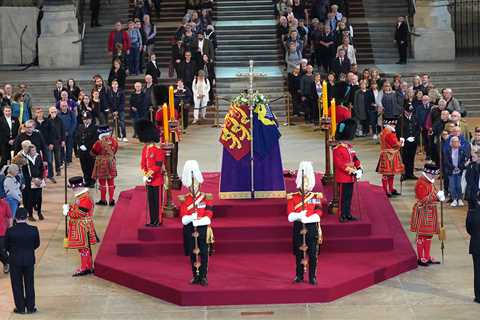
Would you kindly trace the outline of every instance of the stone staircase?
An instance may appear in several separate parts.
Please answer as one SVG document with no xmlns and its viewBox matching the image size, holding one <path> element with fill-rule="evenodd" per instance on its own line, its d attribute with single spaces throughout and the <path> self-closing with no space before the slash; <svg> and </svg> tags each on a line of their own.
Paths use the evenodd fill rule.
<svg viewBox="0 0 480 320">
<path fill-rule="evenodd" d="M 86 2 L 83 9 L 84 21 L 86 24 L 86 30 L 85 39 L 83 43 L 83 64 L 88 65 L 101 65 L 109 67 L 111 64 L 111 58 L 108 54 L 107 49 L 109 32 L 113 30 L 114 23 L 119 20 L 126 24 L 129 18 L 131 17 L 129 13 L 129 0 L 110 0 L 108 1 L 102 1 L 99 21 L 102 26 L 93 28 L 90 27 L 90 19 L 91 15 L 88 1 Z"/>
<path fill-rule="evenodd" d="M 276 24 L 272 2 L 268 0 L 218 0 L 216 4 L 216 28 L 218 43 L 218 47 L 216 55 L 217 85 L 217 93 L 220 98 L 219 103 L 220 115 L 222 119 L 229 106 L 228 100 L 239 94 L 243 90 L 248 88 L 248 79 L 236 77 L 237 72 L 246 72 L 250 60 L 254 60 L 255 68 L 265 73 L 267 77 L 255 79 L 255 88 L 273 100 L 281 98 L 271 104 L 272 109 L 280 119 L 285 118 L 285 80 L 283 74 L 283 68 L 284 64 L 282 51 L 276 30 Z"/>
<path fill-rule="evenodd" d="M 350 21 L 354 28 L 354 43 L 357 49 L 357 59 L 360 64 L 382 64 L 395 63 L 398 59 L 398 51 L 393 41 L 395 24 L 399 15 L 408 15 L 408 6 L 406 0 L 395 1 L 375 0 L 351 0 L 347 2 L 349 6 Z"/>
</svg>

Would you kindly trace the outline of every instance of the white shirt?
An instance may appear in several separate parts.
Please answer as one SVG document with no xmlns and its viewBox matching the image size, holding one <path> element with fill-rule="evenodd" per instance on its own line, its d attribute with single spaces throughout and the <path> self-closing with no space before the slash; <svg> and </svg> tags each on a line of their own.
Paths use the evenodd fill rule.
<svg viewBox="0 0 480 320">
<path fill-rule="evenodd" d="M 11 132 L 12 130 L 12 121 L 11 117 L 5 117 L 5 118 L 10 129 Z"/>
<path fill-rule="evenodd" d="M 203 45 L 204 41 L 202 38 L 201 42 L 199 39 L 198 46 L 199 47 L 202 57 L 203 55 Z"/>
</svg>

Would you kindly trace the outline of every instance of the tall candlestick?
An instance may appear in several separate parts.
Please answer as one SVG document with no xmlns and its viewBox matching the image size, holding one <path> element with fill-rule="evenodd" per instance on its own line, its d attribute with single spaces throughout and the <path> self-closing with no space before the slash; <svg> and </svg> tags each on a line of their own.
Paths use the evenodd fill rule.
<svg viewBox="0 0 480 320">
<path fill-rule="evenodd" d="M 333 139 L 335 137 L 336 129 L 336 124 L 337 126 L 336 119 L 336 105 L 334 97 L 331 101 L 331 106 L 330 110 L 331 114 L 331 129 Z"/>
<path fill-rule="evenodd" d="M 328 117 L 328 101 L 327 84 L 325 80 L 324 80 L 322 84 L 322 99 L 323 117 Z"/>
<path fill-rule="evenodd" d="M 165 102 L 162 107 L 163 118 L 164 142 L 167 143 L 169 142 L 169 134 L 170 136 L 169 128 L 168 109 L 167 105 Z"/>
<path fill-rule="evenodd" d="M 169 86 L 169 104 L 170 116 L 170 120 L 175 120 L 174 102 L 174 88 L 173 86 Z"/>
</svg>

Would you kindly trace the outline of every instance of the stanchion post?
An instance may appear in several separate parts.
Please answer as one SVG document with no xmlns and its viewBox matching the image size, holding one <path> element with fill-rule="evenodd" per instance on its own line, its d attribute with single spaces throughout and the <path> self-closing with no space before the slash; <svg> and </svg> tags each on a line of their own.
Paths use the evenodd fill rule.
<svg viewBox="0 0 480 320">
<path fill-rule="evenodd" d="M 165 152 L 166 161 L 165 166 L 166 164 L 167 178 L 168 176 L 167 182 L 166 199 L 165 199 L 163 208 L 165 216 L 169 218 L 176 217 L 177 214 L 175 205 L 173 204 L 172 195 L 172 188 L 173 184 L 172 173 L 171 162 L 172 152 L 174 147 L 173 143 L 167 142 L 169 143 L 162 143 L 161 147 Z"/>
<path fill-rule="evenodd" d="M 215 116 L 213 128 L 217 128 L 220 127 L 219 122 L 219 99 L 218 95 L 215 95 Z"/>
</svg>

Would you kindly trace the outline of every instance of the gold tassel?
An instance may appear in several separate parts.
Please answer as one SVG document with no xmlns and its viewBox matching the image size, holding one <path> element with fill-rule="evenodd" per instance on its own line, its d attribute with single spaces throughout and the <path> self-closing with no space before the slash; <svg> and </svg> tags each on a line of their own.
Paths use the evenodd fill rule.
<svg viewBox="0 0 480 320">
<path fill-rule="evenodd" d="M 447 240 L 446 233 L 446 227 L 441 227 L 440 230 L 438 238 L 439 236 L 439 240 L 443 241 Z"/>
<path fill-rule="evenodd" d="M 68 238 L 64 238 L 63 244 L 64 246 L 64 248 L 68 248 Z"/>
<path fill-rule="evenodd" d="M 207 244 L 210 244 L 208 245 L 215 243 L 214 235 L 213 230 L 210 226 L 208 226 L 207 231 L 206 240 Z"/>
</svg>

